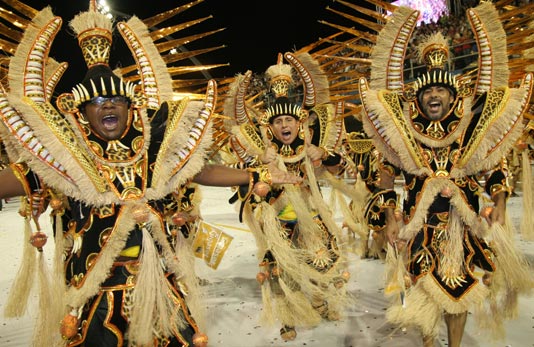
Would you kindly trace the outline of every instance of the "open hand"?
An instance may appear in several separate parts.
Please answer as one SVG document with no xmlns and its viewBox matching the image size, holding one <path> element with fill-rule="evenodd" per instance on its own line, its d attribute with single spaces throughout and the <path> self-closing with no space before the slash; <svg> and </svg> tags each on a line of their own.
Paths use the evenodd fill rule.
<svg viewBox="0 0 534 347">
<path fill-rule="evenodd" d="M 297 184 L 303 181 L 302 177 L 296 175 L 288 172 L 284 171 L 277 167 L 276 163 L 274 162 L 269 163 L 267 167 L 268 167 L 271 177 L 272 183 L 275 184 Z"/>
</svg>

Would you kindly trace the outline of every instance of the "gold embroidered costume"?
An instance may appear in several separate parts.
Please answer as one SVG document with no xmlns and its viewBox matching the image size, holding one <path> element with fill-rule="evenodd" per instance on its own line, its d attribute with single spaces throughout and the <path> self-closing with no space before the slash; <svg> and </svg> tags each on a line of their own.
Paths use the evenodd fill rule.
<svg viewBox="0 0 534 347">
<path fill-rule="evenodd" d="M 328 83 L 316 61 L 307 53 L 298 54 L 286 53 L 279 55 L 277 64 L 268 68 L 263 76 L 254 76 L 251 71 L 237 76 L 225 101 L 224 114 L 228 119 L 225 125 L 229 135 L 229 147 L 242 166 L 253 167 L 262 162 L 263 155 L 270 150 L 276 154 L 272 159 L 281 168 L 304 178 L 304 182 L 298 186 L 288 185 L 276 185 L 268 192 L 262 195 L 254 194 L 246 196 L 237 192 L 242 201 L 243 220 L 249 226 L 257 241 L 260 271 L 256 277 L 261 286 L 263 304 L 262 319 L 265 323 L 282 325 L 281 334 L 283 339 L 290 340 L 296 337 L 296 328 L 314 326 L 323 319 L 336 319 L 350 301 L 343 284 L 348 280 L 344 256 L 338 245 L 340 230 L 332 218 L 333 213 L 324 202 L 315 175 L 319 175 L 324 166 L 336 166 L 339 162 L 339 156 L 332 155 L 334 147 L 339 139 L 341 126 L 334 106 L 329 99 Z M 291 124 L 296 123 L 291 133 L 295 139 L 280 139 L 273 129 L 273 124 L 278 118 L 288 117 Z M 323 151 L 321 159 L 312 164 L 306 150 L 310 143 Z M 282 126 L 283 131 L 289 136 L 291 126 Z M 294 81 L 300 76 L 301 85 Z"/>
<path fill-rule="evenodd" d="M 35 344 L 43 346 L 139 346 L 143 345 L 180 346 L 186 345 L 205 346 L 208 338 L 199 329 L 198 282 L 192 266 L 192 242 L 184 242 L 192 231 L 196 213 L 193 208 L 195 187 L 189 180 L 203 168 L 207 150 L 211 144 L 211 119 L 217 92 L 215 82 L 209 80 L 204 101 L 184 98 L 173 102 L 173 81 L 160 52 L 167 49 L 156 45 L 146 24 L 136 17 L 114 24 L 106 15 L 97 11 L 97 3 L 91 0 L 88 11 L 79 14 L 68 23 L 76 35 L 88 68 L 85 78 L 68 93 L 61 94 L 54 101 L 54 89 L 68 66 L 49 57 L 49 52 L 62 23 L 49 7 L 35 12 L 15 1 L 18 10 L 33 17 L 11 59 L 7 77 L 0 94 L 0 131 L 15 172 L 27 191 L 26 220 L 37 219 L 50 203 L 55 217 L 56 271 L 60 276 L 41 288 L 41 307 Z M 111 70 L 108 64 L 114 30 L 118 31 L 132 53 L 136 65 L 121 71 L 138 71 L 138 75 L 119 76 L 121 72 Z M 116 139 L 110 140 L 101 136 L 85 117 L 88 106 L 105 113 L 102 123 L 105 129 L 114 129 L 120 115 L 115 110 L 117 105 L 127 108 L 126 128 Z M 7 305 L 6 316 L 22 314 L 15 306 L 25 307 L 29 286 L 18 280 Z M 158 16 L 159 21 L 181 12 L 192 4 L 188 4 Z M 37 233 L 32 238 L 39 246 L 44 237 Z"/>
<path fill-rule="evenodd" d="M 361 79 L 359 92 L 365 110 L 363 119 L 365 129 L 386 161 L 393 165 L 405 179 L 401 228 L 398 237 L 407 242 L 405 250 L 397 255 L 397 249 L 387 250 L 390 264 L 388 289 L 394 300 L 387 313 L 388 320 L 402 326 L 416 326 L 428 337 L 437 336 L 442 314 L 463 314 L 473 309 L 486 326 L 498 334 L 502 329 L 502 320 L 513 316 L 516 295 L 532 291 L 527 261 L 515 247 L 510 225 L 506 231 L 497 221 L 490 225 L 484 218 L 484 195 L 490 198 L 506 191 L 506 169 L 502 164 L 503 158 L 520 135 L 523 128 L 522 118 L 531 97 L 532 75 L 527 73 L 515 89 L 508 86 L 509 73 L 504 32 L 492 3 L 484 2 L 466 12 L 479 47 L 479 67 L 471 83 L 457 78 L 445 69 L 449 52 L 446 39 L 439 33 L 427 36 L 419 46 L 419 56 L 428 70 L 411 84 L 403 84 L 402 62 L 418 17 L 419 12 L 402 6 L 394 13 L 380 33 L 374 50 L 370 80 Z M 449 111 L 437 120 L 424 113 L 423 94 L 431 88 L 446 88 L 453 99 Z M 511 299 L 506 303 L 498 301 L 500 295 Z M 485 273 L 483 278 L 477 273 L 477 269 Z M 437 97 L 431 106 L 439 104 Z"/>
</svg>

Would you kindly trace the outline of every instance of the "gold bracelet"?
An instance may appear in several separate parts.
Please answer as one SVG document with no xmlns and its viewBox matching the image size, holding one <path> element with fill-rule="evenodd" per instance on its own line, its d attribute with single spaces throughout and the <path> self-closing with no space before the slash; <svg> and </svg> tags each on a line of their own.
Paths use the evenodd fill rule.
<svg viewBox="0 0 534 347">
<path fill-rule="evenodd" d="M 247 197 L 252 193 L 255 184 L 254 180 L 254 176 L 253 172 L 249 172 L 249 184 L 247 194 L 246 198 Z"/>
<path fill-rule="evenodd" d="M 496 197 L 494 196 L 501 192 L 505 192 L 507 197 L 508 196 L 510 195 L 510 188 L 504 185 L 500 184 L 495 184 L 490 187 L 490 194 L 491 198 Z"/>
<path fill-rule="evenodd" d="M 267 185 L 272 185 L 272 176 L 267 166 L 261 165 L 263 166 L 258 167 L 259 181 L 262 182 L 269 184 Z"/>
<path fill-rule="evenodd" d="M 237 188 L 237 195 L 240 201 L 244 201 L 246 200 L 252 195 L 255 183 L 256 183 L 255 178 L 256 173 L 254 169 L 248 168 L 246 170 L 249 174 L 249 182 L 248 187 L 246 192 L 241 191 L 241 189 Z"/>
<path fill-rule="evenodd" d="M 396 176 L 395 172 L 395 168 L 391 165 L 382 163 L 379 164 L 379 169 L 380 169 L 387 172 L 389 175 L 394 177 Z"/>
</svg>

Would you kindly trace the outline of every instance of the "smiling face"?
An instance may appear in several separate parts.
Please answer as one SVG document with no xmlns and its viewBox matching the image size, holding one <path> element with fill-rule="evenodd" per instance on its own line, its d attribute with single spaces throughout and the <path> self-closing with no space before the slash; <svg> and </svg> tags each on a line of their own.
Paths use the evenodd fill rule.
<svg viewBox="0 0 534 347">
<path fill-rule="evenodd" d="M 82 113 L 84 114 L 95 134 L 107 141 L 116 140 L 121 138 L 128 126 L 129 114 L 129 107 L 128 100 L 122 96 L 109 97 L 111 98 L 96 97 L 87 102 Z"/>
<path fill-rule="evenodd" d="M 438 85 L 429 87 L 422 91 L 420 98 L 420 104 L 421 108 L 424 113 L 430 120 L 434 121 L 438 121 L 444 118 L 448 113 L 450 109 L 450 106 L 454 100 L 454 97 L 450 90 L 446 87 Z"/>
<path fill-rule="evenodd" d="M 284 144 L 289 145 L 296 139 L 298 135 L 299 125 L 299 121 L 292 116 L 288 115 L 280 115 L 273 119 L 270 125 L 274 137 L 280 141 Z"/>
</svg>

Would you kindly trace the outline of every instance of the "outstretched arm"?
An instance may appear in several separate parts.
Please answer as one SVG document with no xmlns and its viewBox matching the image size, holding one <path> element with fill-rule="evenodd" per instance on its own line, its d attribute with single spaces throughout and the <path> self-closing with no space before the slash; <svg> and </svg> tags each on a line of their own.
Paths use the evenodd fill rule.
<svg viewBox="0 0 534 347">
<path fill-rule="evenodd" d="M 209 164 L 204 166 L 200 172 L 193 177 L 193 182 L 207 186 L 215 186 L 224 187 L 241 185 L 248 184 L 249 180 L 249 173 L 244 170 L 236 169 L 216 164 Z"/>
<path fill-rule="evenodd" d="M 193 182 L 203 185 L 210 186 L 229 187 L 233 186 L 248 185 L 250 181 L 250 172 L 246 170 L 242 170 L 228 167 L 223 165 L 213 164 L 209 164 L 204 166 L 200 172 L 193 177 Z M 279 169 L 273 164 L 268 166 L 271 177 L 271 183 L 278 184 L 290 184 L 299 183 L 303 180 L 299 177 L 283 171 Z"/>
<path fill-rule="evenodd" d="M 23 186 L 13 171 L 10 167 L 7 167 L 0 172 L 0 199 L 26 195 Z"/>
</svg>

